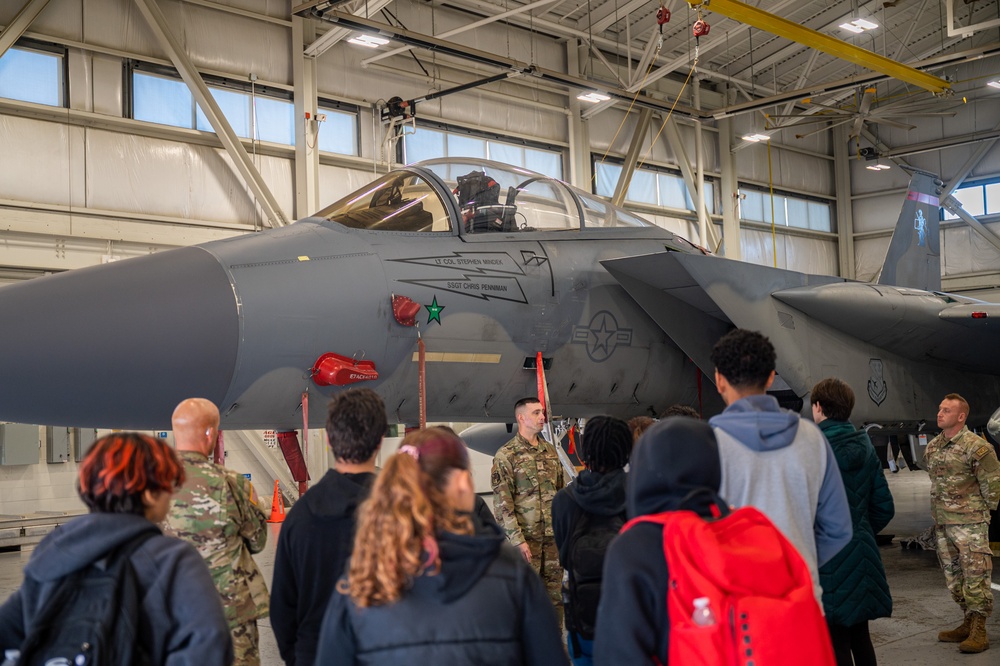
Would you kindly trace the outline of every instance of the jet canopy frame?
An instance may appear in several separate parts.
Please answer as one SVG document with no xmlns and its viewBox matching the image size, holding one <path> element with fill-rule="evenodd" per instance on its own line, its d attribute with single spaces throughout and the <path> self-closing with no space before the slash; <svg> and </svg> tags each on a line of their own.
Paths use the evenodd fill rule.
<svg viewBox="0 0 1000 666">
<path fill-rule="evenodd" d="M 599 228 L 640 228 L 656 226 L 648 221 L 556 179 L 522 168 L 478 158 L 444 158 L 424 161 L 389 172 L 369 185 L 320 211 L 316 216 L 351 228 L 379 231 L 470 235 L 494 232 L 507 233 L 576 231 Z"/>
</svg>

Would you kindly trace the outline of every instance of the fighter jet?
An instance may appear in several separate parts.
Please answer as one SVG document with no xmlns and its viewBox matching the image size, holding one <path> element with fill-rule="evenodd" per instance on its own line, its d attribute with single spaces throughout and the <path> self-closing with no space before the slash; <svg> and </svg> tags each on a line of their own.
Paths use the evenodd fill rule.
<svg viewBox="0 0 1000 666">
<path fill-rule="evenodd" d="M 172 408 L 184 397 L 202 396 L 220 405 L 223 429 L 286 429 L 302 428 L 304 404 L 312 427 L 322 426 L 327 397 L 350 386 L 368 386 L 383 395 L 393 420 L 410 425 L 418 422 L 418 337 L 426 346 L 427 419 L 431 421 L 510 422 L 513 403 L 536 392 L 537 353 L 547 371 L 552 414 L 572 416 L 657 414 L 677 401 L 715 412 L 722 406 L 708 379 L 602 265 L 602 261 L 662 252 L 703 256 L 704 251 L 680 237 L 557 180 L 519 168 L 477 159 L 431 160 L 391 172 L 314 215 L 286 227 L 40 278 L 0 289 L 0 420 L 56 426 L 167 429 Z"/>
<path fill-rule="evenodd" d="M 973 408 L 968 423 L 983 425 L 1000 402 L 1000 356 L 997 352 L 999 305 L 940 291 L 939 200 L 942 184 L 930 174 L 913 173 L 879 280 L 868 283 L 778 269 L 709 256 L 662 252 L 644 256 L 605 260 L 602 264 L 693 361 L 707 374 L 713 371 L 708 355 L 715 340 L 732 326 L 761 331 L 771 339 L 777 350 L 777 374 L 808 411 L 808 392 L 821 378 L 837 376 L 853 387 L 858 399 L 851 419 L 858 424 L 892 424 L 893 432 L 918 433 L 927 423 L 932 430 L 939 400 L 950 391 L 965 394 Z"/>
</svg>

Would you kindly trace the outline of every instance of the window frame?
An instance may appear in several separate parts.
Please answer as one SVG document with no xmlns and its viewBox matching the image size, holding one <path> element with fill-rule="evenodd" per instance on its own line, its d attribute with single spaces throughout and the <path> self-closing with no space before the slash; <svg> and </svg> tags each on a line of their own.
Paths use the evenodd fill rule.
<svg viewBox="0 0 1000 666">
<path fill-rule="evenodd" d="M 68 48 L 61 44 L 22 37 L 11 46 L 9 50 L 33 52 L 53 56 L 59 58 L 59 83 L 57 92 L 58 98 L 58 104 L 50 105 L 43 102 L 33 102 L 6 97 L 1 98 L 48 106 L 55 108 L 69 108 Z"/>
<path fill-rule="evenodd" d="M 417 132 L 421 129 L 429 129 L 444 133 L 446 138 L 448 134 L 462 135 L 484 140 L 487 145 L 487 153 L 485 157 L 476 159 L 484 159 L 494 161 L 502 161 L 490 156 L 489 151 L 489 142 L 493 141 L 513 146 L 552 153 L 558 158 L 560 173 L 556 175 L 548 174 L 543 175 L 565 181 L 566 156 L 564 147 L 536 140 L 519 137 L 513 137 L 499 133 L 478 130 L 429 119 L 422 119 L 418 117 L 416 121 Z M 397 142 L 396 149 L 396 162 L 404 164 L 404 136 L 402 141 Z M 439 158 L 453 158 L 468 157 L 467 155 L 440 155 Z M 529 165 L 513 165 L 534 171 Z"/>
<path fill-rule="evenodd" d="M 682 171 L 678 168 L 652 164 L 643 164 L 638 170 L 645 172 L 651 172 L 655 179 L 657 199 L 660 199 L 659 175 L 666 175 L 679 179 L 683 185 L 686 193 L 685 199 L 692 201 L 692 208 L 679 208 L 661 203 L 651 203 L 643 201 L 636 201 L 626 198 L 624 202 L 643 207 L 650 207 L 668 210 L 685 210 L 693 214 L 697 214 L 697 209 L 694 202 L 694 193 L 690 192 L 684 179 Z M 606 157 L 591 153 L 591 194 L 598 197 L 606 196 L 597 193 L 597 172 L 600 164 L 612 165 L 620 168 L 624 168 L 624 158 L 610 156 Z M 721 179 L 706 174 L 705 183 L 711 185 L 711 195 L 712 200 L 709 206 L 709 215 L 718 215 L 721 210 L 721 205 L 718 199 L 718 195 Z M 608 195 L 609 201 L 612 196 Z"/>
</svg>

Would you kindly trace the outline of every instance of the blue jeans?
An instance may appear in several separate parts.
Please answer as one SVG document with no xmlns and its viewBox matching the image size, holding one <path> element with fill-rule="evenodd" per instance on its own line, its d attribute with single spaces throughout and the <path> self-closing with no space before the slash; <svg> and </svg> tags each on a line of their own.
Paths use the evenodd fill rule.
<svg viewBox="0 0 1000 666">
<path fill-rule="evenodd" d="M 580 647 L 579 653 L 575 652 L 574 647 L 574 636 L 573 632 L 568 632 L 567 639 L 567 645 L 570 658 L 574 666 L 593 666 L 593 640 L 588 640 L 576 635 L 576 641 Z"/>
</svg>

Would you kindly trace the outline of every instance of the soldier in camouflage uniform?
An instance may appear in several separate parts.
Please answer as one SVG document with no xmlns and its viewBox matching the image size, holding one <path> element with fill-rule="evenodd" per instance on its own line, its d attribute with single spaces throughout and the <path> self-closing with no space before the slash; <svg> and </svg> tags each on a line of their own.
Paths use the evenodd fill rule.
<svg viewBox="0 0 1000 666">
<path fill-rule="evenodd" d="M 967 428 L 965 422 L 969 412 L 968 402 L 958 394 L 948 394 L 940 405 L 936 423 L 943 431 L 928 444 L 925 455 L 925 463 L 931 479 L 931 509 L 935 521 L 938 557 L 944 572 L 948 589 L 965 614 L 963 624 L 954 630 L 939 633 L 939 641 L 960 643 L 961 652 L 976 653 L 989 648 L 985 627 L 986 618 L 992 613 L 993 599 L 991 588 L 992 562 L 988 536 L 990 510 L 994 510 L 1000 500 L 1000 463 L 992 446 Z"/>
<path fill-rule="evenodd" d="M 556 492 L 565 485 L 564 474 L 554 446 L 539 436 L 545 422 L 544 411 L 536 398 L 524 398 L 514 406 L 519 432 L 498 451 L 493 462 L 491 479 L 494 496 L 494 512 L 510 543 L 517 547 L 543 579 L 562 626 L 562 600 L 561 591 L 563 571 L 560 565 L 552 526 L 551 505 Z"/>
<path fill-rule="evenodd" d="M 252 486 L 247 478 L 212 462 L 209 458 L 215 446 L 218 433 L 219 413 L 215 405 L 203 398 L 184 400 L 173 412 L 173 431 L 178 455 L 184 466 L 186 481 L 174 496 L 171 510 L 164 525 L 164 531 L 191 543 L 205 560 L 221 598 L 232 637 L 236 664 L 258 666 L 259 662 L 257 619 L 267 616 L 269 599 L 265 582 L 251 555 L 264 549 L 267 537 L 266 515 L 259 506 Z"/>
</svg>

